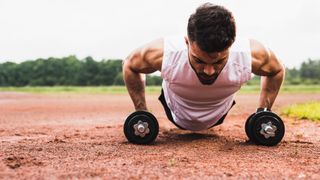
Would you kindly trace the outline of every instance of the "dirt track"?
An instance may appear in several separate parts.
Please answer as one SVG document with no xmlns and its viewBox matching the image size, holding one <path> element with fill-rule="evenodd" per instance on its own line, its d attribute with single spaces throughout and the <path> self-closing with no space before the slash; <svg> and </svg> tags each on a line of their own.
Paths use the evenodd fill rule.
<svg viewBox="0 0 320 180">
<path fill-rule="evenodd" d="M 0 179 L 16 179 L 97 178 L 111 179 L 115 178 L 146 179 L 152 178 L 171 179 L 183 178 L 192 179 L 261 179 L 320 179 L 320 123 L 315 123 L 284 118 L 286 129 L 284 140 L 277 147 L 268 147 L 258 146 L 248 143 L 244 130 L 244 124 L 247 117 L 255 110 L 258 100 L 258 95 L 238 95 L 236 99 L 237 103 L 225 120 L 224 124 L 206 131 L 197 132 L 183 131 L 179 130 L 168 121 L 156 95 L 147 96 L 148 106 L 160 122 L 160 132 L 155 144 L 146 146 L 128 144 L 122 132 L 122 125 L 125 117 L 134 110 L 128 95 L 38 95 L 19 93 L 0 92 Z M 283 94 L 277 100 L 274 109 L 278 112 L 280 107 L 297 102 L 302 102 L 312 100 L 320 101 L 320 94 L 293 95 Z"/>
</svg>

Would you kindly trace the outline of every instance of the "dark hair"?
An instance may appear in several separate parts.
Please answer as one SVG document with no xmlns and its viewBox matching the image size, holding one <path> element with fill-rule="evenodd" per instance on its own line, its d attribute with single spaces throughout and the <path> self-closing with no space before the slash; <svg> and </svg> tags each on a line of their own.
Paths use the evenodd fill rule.
<svg viewBox="0 0 320 180">
<path fill-rule="evenodd" d="M 221 6 L 215 5 L 211 3 L 205 3 L 196 9 L 196 12 L 190 16 L 188 23 L 188 37 L 191 42 L 196 42 L 200 49 L 208 53 L 220 52 L 230 47 L 235 40 L 236 32 L 236 27 L 235 20 L 231 12 L 225 8 Z"/>
</svg>

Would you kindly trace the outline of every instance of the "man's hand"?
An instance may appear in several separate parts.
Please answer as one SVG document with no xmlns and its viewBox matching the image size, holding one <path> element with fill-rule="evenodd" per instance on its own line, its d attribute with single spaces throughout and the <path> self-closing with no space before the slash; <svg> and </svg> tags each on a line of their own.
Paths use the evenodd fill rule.
<svg viewBox="0 0 320 180">
<path fill-rule="evenodd" d="M 272 106 L 277 96 L 283 81 L 285 73 L 285 69 L 281 62 L 277 58 L 273 52 L 265 47 L 259 42 L 254 40 L 250 40 L 250 44 L 252 57 L 252 72 L 256 75 L 261 76 L 261 91 L 260 96 L 259 107 L 264 108 L 271 109 Z"/>
</svg>

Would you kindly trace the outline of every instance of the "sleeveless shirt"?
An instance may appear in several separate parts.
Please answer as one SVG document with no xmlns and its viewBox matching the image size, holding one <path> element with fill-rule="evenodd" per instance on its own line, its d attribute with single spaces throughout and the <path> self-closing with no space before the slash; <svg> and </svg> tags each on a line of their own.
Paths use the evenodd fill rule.
<svg viewBox="0 0 320 180">
<path fill-rule="evenodd" d="M 234 99 L 234 95 L 241 87 L 245 83 L 251 79 L 251 52 L 249 39 L 237 39 L 230 48 L 230 52 L 229 57 L 225 66 L 216 80 L 212 85 L 202 85 L 195 72 L 192 68 L 189 61 L 187 46 L 183 36 L 175 36 L 164 38 L 164 49 L 163 60 L 161 70 L 161 75 L 163 79 L 162 86 L 164 93 L 165 99 L 171 111 L 174 121 L 180 126 L 189 130 L 196 131 L 206 129 L 212 126 L 224 115 L 228 112 Z"/>
</svg>

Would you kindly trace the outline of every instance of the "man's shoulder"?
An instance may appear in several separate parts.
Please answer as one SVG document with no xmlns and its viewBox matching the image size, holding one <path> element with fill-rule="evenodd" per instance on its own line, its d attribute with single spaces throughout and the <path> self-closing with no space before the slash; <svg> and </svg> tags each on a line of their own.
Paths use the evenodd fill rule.
<svg viewBox="0 0 320 180">
<path fill-rule="evenodd" d="M 173 51 L 177 52 L 179 51 L 183 51 L 187 49 L 187 44 L 186 46 L 185 40 L 183 35 L 171 35 L 173 36 L 168 36 L 164 38 L 164 50 L 167 51 Z"/>
<path fill-rule="evenodd" d="M 250 45 L 252 57 L 256 59 L 260 59 L 263 60 L 268 58 L 270 54 L 270 52 L 268 48 L 262 43 L 257 40 L 253 39 L 250 40 Z"/>
<path fill-rule="evenodd" d="M 237 37 L 235 41 L 232 45 L 230 49 L 230 52 L 238 53 L 241 52 L 251 52 L 250 43 L 250 39 L 245 37 Z"/>
<path fill-rule="evenodd" d="M 230 49 L 230 54 L 229 61 L 232 65 L 232 66 L 236 64 L 237 66 L 243 70 L 246 69 L 246 71 L 251 73 L 252 54 L 250 44 L 250 40 L 249 38 L 241 37 L 237 37 L 236 41 L 234 43 Z"/>
</svg>

